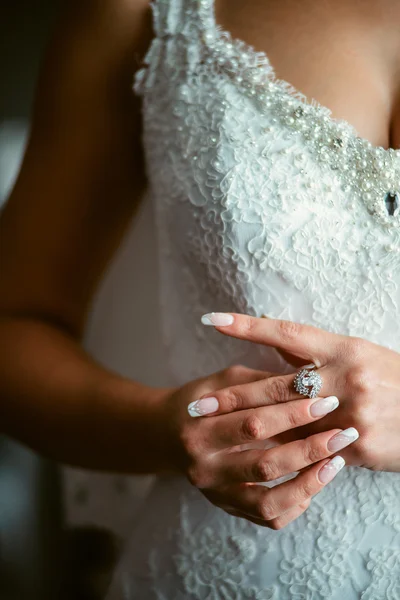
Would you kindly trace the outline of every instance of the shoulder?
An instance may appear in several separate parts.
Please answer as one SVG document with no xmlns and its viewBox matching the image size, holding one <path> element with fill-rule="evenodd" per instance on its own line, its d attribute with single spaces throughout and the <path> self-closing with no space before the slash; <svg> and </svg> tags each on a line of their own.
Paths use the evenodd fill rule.
<svg viewBox="0 0 400 600">
<path fill-rule="evenodd" d="M 150 0 L 93 0 L 99 7 L 100 12 L 99 17 L 103 18 L 103 23 L 109 33 L 110 37 L 117 41 L 124 47 L 132 48 L 140 59 L 142 58 L 148 46 L 153 35 L 152 12 L 150 4 Z"/>
<path fill-rule="evenodd" d="M 154 34 L 153 28 L 151 4 L 150 0 L 72 0 L 74 1 L 64 1 L 59 20 L 59 28 L 64 30 L 84 46 L 99 49 L 101 57 L 107 61 L 119 60 L 125 55 L 128 60 L 134 58 L 133 64 L 141 62 Z"/>
</svg>

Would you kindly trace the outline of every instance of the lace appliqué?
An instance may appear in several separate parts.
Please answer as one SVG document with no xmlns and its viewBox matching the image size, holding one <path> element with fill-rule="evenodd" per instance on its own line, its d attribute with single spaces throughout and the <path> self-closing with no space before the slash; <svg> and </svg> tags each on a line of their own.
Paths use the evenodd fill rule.
<svg viewBox="0 0 400 600">
<path fill-rule="evenodd" d="M 388 544 L 371 550 L 364 537 L 376 538 L 389 533 L 391 524 L 398 514 L 398 503 L 389 504 L 399 492 L 400 482 L 396 485 L 391 498 L 379 503 L 383 495 L 378 489 L 386 489 L 391 474 L 379 473 L 377 482 L 372 472 L 354 467 L 347 469 L 337 476 L 334 485 L 326 487 L 314 497 L 309 508 L 301 517 L 279 532 L 272 532 L 237 518 L 206 508 L 199 522 L 199 509 L 192 510 L 194 492 L 181 496 L 181 518 L 179 530 L 176 534 L 178 549 L 173 559 L 185 593 L 196 600 L 233 598 L 239 600 L 250 598 L 290 600 L 297 598 L 304 600 L 328 600 L 362 598 L 366 600 L 385 598 L 395 600 L 400 580 L 400 535 L 388 536 Z M 364 500 L 370 492 L 375 508 Z M 280 557 L 277 566 L 275 557 Z"/>
<path fill-rule="evenodd" d="M 398 547 L 392 547 L 381 550 L 372 550 L 368 553 L 366 568 L 371 574 L 372 582 L 366 591 L 362 593 L 361 600 L 397 600 L 400 596 L 400 551 Z"/>
<path fill-rule="evenodd" d="M 181 506 L 181 520 L 182 528 L 179 539 L 179 550 L 174 559 L 177 571 L 183 579 L 183 587 L 187 595 L 194 600 L 224 600 L 228 598 L 234 600 L 278 600 L 278 590 L 276 586 L 263 589 L 257 588 L 249 583 L 248 574 L 252 564 L 258 553 L 257 542 L 257 528 L 243 522 L 242 526 L 237 520 L 225 519 L 219 522 L 217 528 L 211 523 L 207 526 L 194 529 L 188 516 L 188 498 L 183 498 Z"/>
</svg>

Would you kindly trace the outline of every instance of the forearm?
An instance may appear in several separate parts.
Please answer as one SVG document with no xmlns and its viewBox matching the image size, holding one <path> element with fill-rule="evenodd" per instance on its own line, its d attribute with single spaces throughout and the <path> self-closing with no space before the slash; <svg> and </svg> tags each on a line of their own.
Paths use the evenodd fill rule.
<svg viewBox="0 0 400 600">
<path fill-rule="evenodd" d="M 169 469 L 168 458 L 169 454 L 163 424 L 162 412 L 166 398 L 172 390 L 146 386 L 118 375 L 96 363 L 83 349 L 77 341 L 60 327 L 42 320 L 22 317 L 5 317 L 0 320 L 0 415 L 3 432 L 43 454 L 61 462 L 87 468 L 110 471 L 137 473 L 149 473 Z"/>
</svg>

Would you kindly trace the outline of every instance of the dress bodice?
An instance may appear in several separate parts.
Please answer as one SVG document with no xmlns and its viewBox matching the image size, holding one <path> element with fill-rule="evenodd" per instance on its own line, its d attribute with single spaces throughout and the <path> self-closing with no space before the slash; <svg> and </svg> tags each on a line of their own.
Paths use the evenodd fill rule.
<svg viewBox="0 0 400 600">
<path fill-rule="evenodd" d="M 212 0 L 153 2 L 155 36 L 135 80 L 135 91 L 143 97 L 144 140 L 151 191 L 156 205 L 165 333 L 171 364 L 178 377 L 194 377 L 226 364 L 227 358 L 242 360 L 252 349 L 204 331 L 199 321 L 200 314 L 213 310 L 245 312 L 256 315 L 266 314 L 312 323 L 327 330 L 362 336 L 400 351 L 400 320 L 396 317 L 400 298 L 400 150 L 375 148 L 348 123 L 331 117 L 329 109 L 305 97 L 286 82 L 277 79 L 267 57 L 221 30 L 215 22 Z"/>
<path fill-rule="evenodd" d="M 333 332 L 362 337 L 400 351 L 400 150 L 373 147 L 348 122 L 333 118 L 330 110 L 277 78 L 267 56 L 222 30 L 215 22 L 213 0 L 159 0 L 152 3 L 154 35 L 141 69 L 135 74 L 134 91 L 143 97 L 143 138 L 150 195 L 156 210 L 162 313 L 166 354 L 177 385 L 238 362 L 254 367 L 282 371 L 288 368 L 274 350 L 234 340 L 202 326 L 199 317 L 209 311 L 230 311 L 284 318 L 312 324 Z M 291 599 L 400 600 L 400 475 L 348 467 L 312 501 L 310 508 L 295 522 L 280 532 L 271 532 L 225 514 L 210 505 L 184 482 L 160 483 L 148 505 L 163 506 L 161 515 L 144 517 L 122 563 L 117 580 L 133 591 L 122 597 L 218 599 L 223 598 Z M 143 551 L 143 535 L 147 540 L 152 565 L 147 579 L 129 562 L 139 545 Z M 161 521 L 168 522 L 171 529 L 167 536 Z M 148 587 L 139 587 L 145 579 Z"/>
</svg>

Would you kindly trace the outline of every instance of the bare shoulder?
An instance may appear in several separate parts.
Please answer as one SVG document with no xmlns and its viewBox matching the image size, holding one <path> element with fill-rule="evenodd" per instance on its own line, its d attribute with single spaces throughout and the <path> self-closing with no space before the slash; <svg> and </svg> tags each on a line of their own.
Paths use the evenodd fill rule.
<svg viewBox="0 0 400 600">
<path fill-rule="evenodd" d="M 81 36 L 86 43 L 94 45 L 100 45 L 104 50 L 104 57 L 110 61 L 114 58 L 120 59 L 121 53 L 131 53 L 139 64 L 147 49 L 154 34 L 152 23 L 152 12 L 149 0 L 88 0 L 82 1 L 74 0 L 72 1 L 65 1 L 60 13 L 59 28 L 65 30 L 72 36 Z"/>
<path fill-rule="evenodd" d="M 102 2 L 95 0 L 96 4 L 100 5 L 101 12 L 99 16 L 103 17 L 103 22 L 110 34 L 120 41 L 122 48 L 126 45 L 134 50 L 139 60 L 142 58 L 149 45 L 150 41 L 154 34 L 152 24 L 152 13 L 150 4 L 150 0 L 109 0 Z"/>
<path fill-rule="evenodd" d="M 142 143 L 142 123 L 139 97 L 132 92 L 132 79 L 153 36 L 150 0 L 64 0 L 43 60 L 37 88 L 28 144 L 18 177 L 0 218 L 2 265 L 0 272 L 0 313 L 39 315 L 64 324 L 71 331 L 81 334 L 91 299 L 105 269 L 117 249 L 142 197 L 147 184 Z"/>
</svg>

